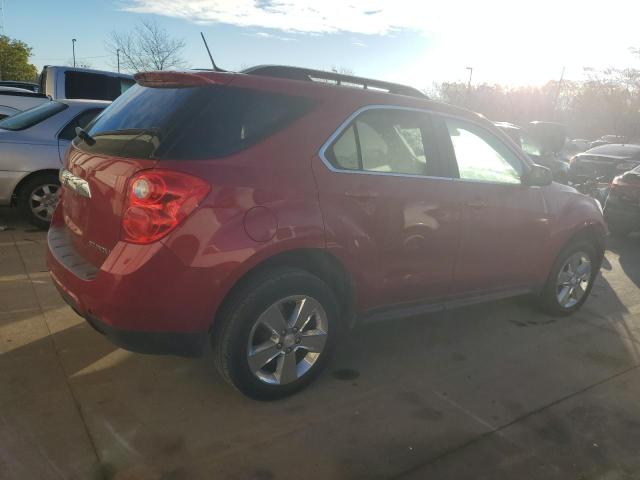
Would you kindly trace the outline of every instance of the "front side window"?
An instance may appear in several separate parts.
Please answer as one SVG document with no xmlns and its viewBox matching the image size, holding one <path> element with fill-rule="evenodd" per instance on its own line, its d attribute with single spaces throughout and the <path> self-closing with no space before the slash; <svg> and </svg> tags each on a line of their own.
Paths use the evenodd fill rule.
<svg viewBox="0 0 640 480">
<path fill-rule="evenodd" d="M 508 147 L 489 132 L 471 123 L 455 119 L 445 119 L 446 124 L 457 162 L 460 179 L 485 181 L 499 183 L 521 183 L 522 165 L 517 157 Z"/>
<path fill-rule="evenodd" d="M 69 107 L 65 104 L 54 101 L 50 101 L 6 118 L 0 121 L 0 129 L 10 130 L 14 131 L 23 130 L 34 126 L 64 110 Z"/>
<path fill-rule="evenodd" d="M 338 169 L 359 170 L 384 173 L 394 173 L 427 176 L 437 176 L 433 164 L 433 157 L 425 146 L 425 141 L 426 115 L 412 111 L 389 109 L 372 109 L 364 112 L 347 128 L 327 151 L 329 161 Z"/>
</svg>

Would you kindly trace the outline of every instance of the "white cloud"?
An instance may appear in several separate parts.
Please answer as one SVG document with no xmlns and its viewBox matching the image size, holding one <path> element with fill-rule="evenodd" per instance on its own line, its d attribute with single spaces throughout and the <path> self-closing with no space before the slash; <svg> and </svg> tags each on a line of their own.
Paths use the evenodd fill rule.
<svg viewBox="0 0 640 480">
<path fill-rule="evenodd" d="M 401 31 L 411 31 L 424 34 L 425 54 L 410 67 L 418 77 L 423 72 L 448 67 L 464 72 L 464 65 L 474 65 L 481 80 L 483 70 L 493 72 L 501 78 L 517 79 L 520 74 L 531 80 L 538 74 L 546 79 L 566 65 L 570 77 L 572 71 L 582 71 L 582 67 L 626 66 L 633 62 L 628 47 L 640 46 L 637 25 L 640 14 L 640 1 L 610 0 L 604 6 L 583 0 L 459 0 L 455 2 L 420 0 L 130 0 L 123 10 L 132 12 L 162 15 L 199 23 L 222 23 L 238 26 L 289 32 L 289 38 L 294 34 L 320 35 L 342 33 L 391 36 Z M 362 43 L 359 38 L 353 45 Z"/>
</svg>

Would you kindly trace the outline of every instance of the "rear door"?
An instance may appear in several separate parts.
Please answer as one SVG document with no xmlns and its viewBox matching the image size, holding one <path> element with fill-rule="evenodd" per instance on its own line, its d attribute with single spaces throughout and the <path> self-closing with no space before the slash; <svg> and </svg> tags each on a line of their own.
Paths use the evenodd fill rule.
<svg viewBox="0 0 640 480">
<path fill-rule="evenodd" d="M 459 237 L 458 211 L 449 189 L 450 180 L 444 178 L 445 172 L 440 160 L 428 115 L 408 109 L 372 107 L 363 111 L 342 127 L 313 163 L 327 235 L 327 243 L 359 277 L 358 282 L 364 286 L 359 300 L 361 308 L 372 308 L 377 306 L 436 299 L 445 297 L 450 287 Z"/>
<path fill-rule="evenodd" d="M 436 116 L 434 122 L 445 143 L 444 148 L 457 167 L 457 180 L 450 184 L 451 193 L 461 204 L 461 241 L 454 277 L 452 293 L 458 295 L 532 286 L 544 243 L 549 233 L 549 219 L 541 188 L 524 185 L 521 180 L 527 167 L 510 146 L 492 132 L 477 123 L 451 117 Z"/>
</svg>

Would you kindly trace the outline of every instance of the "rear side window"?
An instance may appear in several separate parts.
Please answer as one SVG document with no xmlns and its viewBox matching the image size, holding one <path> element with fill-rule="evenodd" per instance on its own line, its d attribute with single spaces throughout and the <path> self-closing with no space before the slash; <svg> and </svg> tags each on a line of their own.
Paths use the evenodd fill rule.
<svg viewBox="0 0 640 480">
<path fill-rule="evenodd" d="M 90 127 L 88 132 L 96 142 L 91 146 L 77 139 L 78 145 L 86 151 L 133 158 L 188 160 L 221 157 L 241 150 L 259 141 L 281 129 L 308 111 L 311 105 L 309 99 L 252 90 L 218 86 L 211 86 L 176 88 L 151 88 L 134 85 L 111 105 Z"/>
<path fill-rule="evenodd" d="M 68 71 L 65 74 L 65 97 L 69 99 L 79 99 L 114 100 L 135 83 L 133 79 L 95 73 Z"/>
<path fill-rule="evenodd" d="M 76 136 L 75 129 L 77 127 L 84 128 L 104 109 L 90 109 L 86 110 L 78 115 L 65 126 L 59 134 L 59 138 L 65 140 L 72 140 Z"/>
<path fill-rule="evenodd" d="M 432 147 L 431 142 L 427 141 L 426 132 L 428 121 L 426 114 L 398 109 L 371 109 L 359 115 L 351 125 L 344 131 L 327 151 L 328 160 L 338 169 L 349 170 L 360 170 L 384 173 L 395 173 L 426 176 L 439 176 L 433 150 L 424 146 Z"/>
<path fill-rule="evenodd" d="M 0 121 L 0 129 L 10 130 L 14 131 L 23 130 L 34 126 L 68 108 L 66 104 L 54 101 L 50 101 L 37 106 L 4 119 Z"/>
</svg>

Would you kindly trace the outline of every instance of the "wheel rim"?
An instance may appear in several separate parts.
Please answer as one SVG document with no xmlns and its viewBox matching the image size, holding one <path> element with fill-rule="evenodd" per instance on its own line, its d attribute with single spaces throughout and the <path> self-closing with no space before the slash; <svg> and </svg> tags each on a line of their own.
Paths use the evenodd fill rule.
<svg viewBox="0 0 640 480">
<path fill-rule="evenodd" d="M 252 373 L 262 382 L 273 385 L 283 385 L 291 383 L 303 377 L 319 359 L 326 345 L 328 329 L 327 315 L 319 302 L 310 296 L 298 295 L 284 298 L 274 303 L 260 315 L 251 329 L 247 349 L 247 362 Z"/>
<path fill-rule="evenodd" d="M 556 296 L 559 304 L 564 308 L 570 308 L 576 305 L 585 295 L 591 281 L 591 274 L 592 270 L 590 257 L 584 252 L 576 252 L 568 258 L 560 270 L 557 278 L 556 287 Z"/>
<path fill-rule="evenodd" d="M 60 186 L 55 184 L 43 184 L 34 189 L 29 196 L 29 206 L 33 215 L 39 219 L 49 222 L 52 217 L 59 200 Z"/>
</svg>

